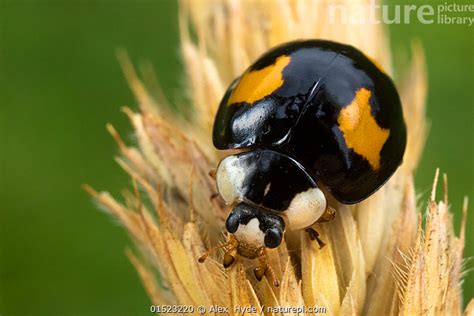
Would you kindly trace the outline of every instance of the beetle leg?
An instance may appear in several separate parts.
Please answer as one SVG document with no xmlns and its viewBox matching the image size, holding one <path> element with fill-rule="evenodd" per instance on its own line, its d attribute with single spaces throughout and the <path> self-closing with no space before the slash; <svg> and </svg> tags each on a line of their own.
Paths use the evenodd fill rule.
<svg viewBox="0 0 474 316">
<path fill-rule="evenodd" d="M 268 279 L 273 281 L 274 288 L 275 287 L 279 287 L 280 283 L 274 271 L 270 265 L 269 266 L 268 261 L 265 253 L 265 249 L 263 246 L 260 250 L 259 257 L 258 255 L 259 262 L 259 266 L 254 269 L 254 274 L 257 280 L 260 281 L 262 280 L 263 276 L 266 276 Z"/>
<path fill-rule="evenodd" d="M 331 221 L 335 218 L 336 214 L 336 210 L 330 206 L 328 205 L 325 211 L 322 215 L 318 220 L 317 222 L 326 222 Z"/>
<path fill-rule="evenodd" d="M 235 262 L 237 251 L 236 247 L 234 247 L 227 250 L 224 255 L 223 262 L 223 267 L 226 269 L 233 265 Z"/>
<path fill-rule="evenodd" d="M 308 233 L 310 239 L 312 240 L 316 240 L 318 242 L 319 248 L 319 249 L 323 248 L 326 244 L 319 238 L 319 234 L 317 231 L 310 227 L 309 227 L 304 230 Z"/>
</svg>

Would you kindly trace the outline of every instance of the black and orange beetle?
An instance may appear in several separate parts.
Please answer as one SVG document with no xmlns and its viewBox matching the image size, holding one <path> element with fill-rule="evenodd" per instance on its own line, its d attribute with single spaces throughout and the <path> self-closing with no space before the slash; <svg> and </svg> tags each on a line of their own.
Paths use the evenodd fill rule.
<svg viewBox="0 0 474 316">
<path fill-rule="evenodd" d="M 272 49 L 263 55 L 230 85 L 221 102 L 214 121 L 213 142 L 217 149 L 244 149 L 241 153 L 224 158 L 217 167 L 216 178 L 218 191 L 223 200 L 234 208 L 226 220 L 226 228 L 230 234 L 230 240 L 225 246 L 224 266 L 231 266 L 237 253 L 250 259 L 264 257 L 265 249 L 279 247 L 285 230 L 307 229 L 311 236 L 320 242 L 315 231 L 310 228 L 314 223 L 331 219 L 335 211 L 329 206 L 320 185 L 341 203 L 352 204 L 364 200 L 380 188 L 391 176 L 402 162 L 406 144 L 406 130 L 399 96 L 391 79 L 370 59 L 354 47 L 326 40 L 304 40 L 286 43 Z M 259 280 L 269 270 L 262 259 L 262 265 L 254 270 Z"/>
</svg>

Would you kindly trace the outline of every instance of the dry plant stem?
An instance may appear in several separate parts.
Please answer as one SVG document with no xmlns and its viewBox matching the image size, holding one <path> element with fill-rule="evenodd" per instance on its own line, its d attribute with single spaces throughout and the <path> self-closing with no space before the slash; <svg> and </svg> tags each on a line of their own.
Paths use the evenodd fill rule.
<svg viewBox="0 0 474 316">
<path fill-rule="evenodd" d="M 419 44 L 413 44 L 413 57 L 397 84 L 401 96 L 408 133 L 407 151 L 402 165 L 391 179 L 375 194 L 363 202 L 353 206 L 342 205 L 331 199 L 327 202 L 338 212 L 334 220 L 313 225 L 327 246 L 320 249 L 304 232 L 287 234 L 281 246 L 267 252 L 259 260 L 230 260 L 233 253 L 231 245 L 223 246 L 227 254 L 224 259 L 231 267 L 226 270 L 222 267 L 222 254 L 201 256 L 208 249 L 222 243 L 225 218 L 229 212 L 219 197 L 209 198 L 216 193 L 215 182 L 209 174 L 221 157 L 230 153 L 215 151 L 211 142 L 212 120 L 225 87 L 254 60 L 272 45 L 299 38 L 323 38 L 351 44 L 358 47 L 391 74 L 391 61 L 387 35 L 382 24 L 352 25 L 329 21 L 327 13 L 331 2 L 310 0 L 249 1 L 185 0 L 180 2 L 180 24 L 181 50 L 186 73 L 187 90 L 193 113 L 192 119 L 186 120 L 173 114 L 163 96 L 156 98 L 151 95 L 124 54 L 120 53 L 120 60 L 139 107 L 139 112 L 124 108 L 134 128 L 137 141 L 136 146 L 128 146 L 111 125 L 107 127 L 121 150 L 117 161 L 134 181 L 133 192 L 125 192 L 122 204 L 105 192 L 98 192 L 85 185 L 85 190 L 124 225 L 135 244 L 134 251 L 126 251 L 152 301 L 157 304 L 214 305 L 227 306 L 232 313 L 234 306 L 321 306 L 331 315 L 462 315 L 462 269 L 467 203 L 466 199 L 461 231 L 457 238 L 452 226 L 452 216 L 448 209 L 447 179 L 443 201 L 436 201 L 437 172 L 426 212 L 426 225 L 422 227 L 413 182 L 413 174 L 421 154 L 426 134 L 425 103 L 427 87 L 423 53 Z M 260 263 L 257 275 L 263 280 L 258 282 L 252 269 L 256 263 Z M 466 315 L 474 311 L 472 300 L 465 311 Z M 341 0 L 340 5 L 354 4 L 353 0 Z M 270 283 L 280 279 L 279 288 Z M 368 1 L 355 0 L 362 5 Z"/>
</svg>

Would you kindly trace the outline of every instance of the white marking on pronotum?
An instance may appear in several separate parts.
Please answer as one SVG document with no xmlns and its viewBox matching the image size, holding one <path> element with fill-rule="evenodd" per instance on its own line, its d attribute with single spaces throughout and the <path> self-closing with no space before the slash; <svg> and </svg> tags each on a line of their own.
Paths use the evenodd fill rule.
<svg viewBox="0 0 474 316">
<path fill-rule="evenodd" d="M 325 212 L 327 205 L 326 199 L 322 191 L 317 188 L 311 188 L 306 191 L 297 194 L 292 200 L 288 208 L 284 214 L 285 214 L 288 220 L 289 228 L 292 230 L 303 229 L 308 227 L 315 223 Z"/>
<path fill-rule="evenodd" d="M 246 224 L 240 224 L 237 230 L 234 234 L 238 241 L 253 246 L 257 248 L 264 246 L 264 238 L 265 236 L 259 226 L 261 224 L 257 218 L 253 218 Z"/>
<path fill-rule="evenodd" d="M 216 174 L 217 187 L 219 192 L 221 196 L 227 204 L 231 204 L 236 200 L 241 197 L 242 193 L 243 184 L 245 177 L 245 171 L 242 167 L 239 160 L 238 156 L 228 156 L 220 162 Z"/>
</svg>

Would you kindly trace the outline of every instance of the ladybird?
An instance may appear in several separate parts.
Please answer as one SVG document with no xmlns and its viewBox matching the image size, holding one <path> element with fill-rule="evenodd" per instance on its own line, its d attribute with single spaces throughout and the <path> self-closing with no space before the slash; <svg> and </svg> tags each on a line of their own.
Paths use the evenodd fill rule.
<svg viewBox="0 0 474 316">
<path fill-rule="evenodd" d="M 276 248 L 281 244 L 285 230 L 306 229 L 312 238 L 323 244 L 311 226 L 315 223 L 332 219 L 336 213 L 328 204 L 325 194 L 329 194 L 344 205 L 358 203 L 373 194 L 389 179 L 401 163 L 406 145 L 406 129 L 399 96 L 392 80 L 374 61 L 352 46 L 325 40 L 302 40 L 285 43 L 266 52 L 229 86 L 218 108 L 213 129 L 213 144 L 219 150 L 240 149 L 240 153 L 226 157 L 218 165 L 215 177 L 219 194 L 232 209 L 225 224 L 231 240 L 221 246 L 225 249 L 224 266 L 231 266 L 237 254 L 250 259 L 261 258 L 262 265 L 254 270 L 258 279 L 272 272 L 264 260 L 266 248 Z"/>
</svg>

